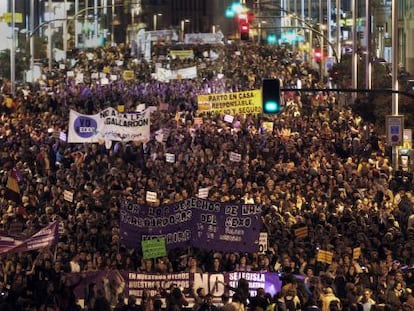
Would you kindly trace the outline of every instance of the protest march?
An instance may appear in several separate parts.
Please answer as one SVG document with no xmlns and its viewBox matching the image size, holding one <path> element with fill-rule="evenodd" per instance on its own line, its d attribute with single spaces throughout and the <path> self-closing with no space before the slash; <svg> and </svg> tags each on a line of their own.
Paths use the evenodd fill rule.
<svg viewBox="0 0 414 311">
<path fill-rule="evenodd" d="M 158 47 L 141 59 L 124 45 L 79 51 L 72 61 L 53 68 L 53 75 L 45 68 L 37 81 L 19 85 L 13 97 L 7 79 L 0 80 L 0 151 L 1 155 L 0 216 L 0 310 L 133 310 L 137 303 L 142 310 L 153 311 L 157 305 L 169 311 L 187 309 L 202 311 L 214 305 L 223 309 L 239 307 L 244 310 L 328 310 L 333 300 L 345 310 L 397 310 L 414 308 L 413 287 L 414 230 L 412 185 L 389 186 L 394 174 L 386 139 L 369 120 L 364 120 L 353 112 L 351 98 L 327 92 L 306 93 L 297 89 L 298 81 L 305 88 L 322 88 L 326 86 L 316 70 L 299 53 L 284 46 L 264 46 L 253 43 L 200 44 L 195 36 L 183 47 L 165 47 Z M 262 78 L 279 78 L 285 87 L 283 112 L 276 115 L 263 114 L 260 106 Z"/>
</svg>

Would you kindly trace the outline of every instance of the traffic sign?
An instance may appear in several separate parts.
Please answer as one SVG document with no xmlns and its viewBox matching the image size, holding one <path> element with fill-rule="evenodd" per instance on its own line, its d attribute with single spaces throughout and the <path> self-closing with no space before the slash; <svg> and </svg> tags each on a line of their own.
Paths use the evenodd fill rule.
<svg viewBox="0 0 414 311">
<path fill-rule="evenodd" d="M 403 141 L 404 118 L 404 116 L 402 115 L 387 115 L 386 118 L 387 137 L 387 141 L 390 145 L 395 146 L 402 145 Z"/>
</svg>

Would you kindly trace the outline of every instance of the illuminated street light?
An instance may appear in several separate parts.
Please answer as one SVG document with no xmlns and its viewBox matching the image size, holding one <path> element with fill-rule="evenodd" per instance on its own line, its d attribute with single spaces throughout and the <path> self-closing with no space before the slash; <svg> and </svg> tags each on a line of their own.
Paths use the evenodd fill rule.
<svg viewBox="0 0 414 311">
<path fill-rule="evenodd" d="M 162 13 L 156 13 L 158 14 L 154 14 L 153 17 L 153 30 L 157 30 L 158 18 L 159 17 L 163 16 L 162 15 Z"/>
<path fill-rule="evenodd" d="M 183 34 L 184 36 L 185 30 L 185 24 L 190 23 L 190 20 L 188 19 L 183 19 L 185 20 L 181 20 L 181 31 Z"/>
</svg>

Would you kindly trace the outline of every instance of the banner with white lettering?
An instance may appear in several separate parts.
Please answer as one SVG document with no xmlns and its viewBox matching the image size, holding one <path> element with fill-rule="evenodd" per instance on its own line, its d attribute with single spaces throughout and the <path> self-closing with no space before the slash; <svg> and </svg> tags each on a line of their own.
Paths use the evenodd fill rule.
<svg viewBox="0 0 414 311">
<path fill-rule="evenodd" d="M 180 79 L 192 79 L 197 78 L 197 69 L 196 65 L 191 67 L 183 68 L 176 70 L 172 70 L 159 67 L 155 70 L 154 78 L 161 82 L 167 82 L 171 80 Z"/>
<path fill-rule="evenodd" d="M 215 202 L 199 198 L 190 198 L 174 204 L 158 207 L 153 207 L 142 205 L 129 201 L 121 202 L 121 212 L 120 227 L 122 243 L 127 247 L 138 249 L 142 240 L 156 238 L 165 237 L 167 249 L 192 246 L 219 251 L 257 252 L 259 248 L 259 237 L 261 226 L 261 221 L 260 217 L 262 209 L 261 205 L 227 203 Z"/>
<path fill-rule="evenodd" d="M 264 288 L 266 292 L 273 296 L 282 289 L 282 282 L 277 273 L 267 272 L 241 272 L 207 273 L 188 273 L 156 274 L 141 273 L 133 271 L 105 270 L 107 271 L 98 271 L 78 273 L 66 273 L 65 275 L 69 283 L 74 285 L 74 291 L 76 298 L 80 300 L 85 299 L 86 288 L 93 283 L 101 290 L 109 295 L 108 300 L 116 299 L 117 295 L 110 295 L 111 291 L 119 293 L 123 292 L 125 296 L 135 295 L 137 298 L 141 297 L 144 290 L 149 291 L 151 296 L 159 295 L 160 289 L 166 296 L 172 288 L 177 287 L 181 289 L 183 294 L 188 302 L 193 305 L 194 301 L 194 297 L 190 292 L 190 286 L 194 289 L 203 288 L 213 296 L 215 302 L 220 302 L 221 297 L 224 293 L 231 297 L 234 293 L 226 286 L 222 283 L 228 284 L 231 287 L 236 288 L 239 279 L 243 278 L 248 281 L 250 295 L 254 297 L 258 288 Z M 111 288 L 105 288 L 106 284 L 111 284 Z"/>
<path fill-rule="evenodd" d="M 191 49 L 187 50 L 170 50 L 169 53 L 170 57 L 174 59 L 176 58 L 181 59 L 193 59 L 194 57 L 194 51 Z"/>
<path fill-rule="evenodd" d="M 70 111 L 69 121 L 68 142 L 71 143 L 96 143 L 102 140 L 109 141 L 144 141 L 150 139 L 150 110 L 147 109 L 142 112 L 127 113 L 119 112 L 115 109 L 111 107 L 93 115 L 87 115 L 81 114 L 73 110 Z"/>
<path fill-rule="evenodd" d="M 219 44 L 223 43 L 224 34 L 220 31 L 219 30 L 218 32 L 212 33 L 189 33 L 185 34 L 185 39 L 184 37 L 185 44 Z"/>
<path fill-rule="evenodd" d="M 24 240 L 19 240 L 9 237 L 4 236 L 0 236 L 0 254 L 11 253 L 24 252 L 49 247 L 57 243 L 58 237 L 58 222 L 54 222 L 49 225 L 28 238 Z"/>
</svg>

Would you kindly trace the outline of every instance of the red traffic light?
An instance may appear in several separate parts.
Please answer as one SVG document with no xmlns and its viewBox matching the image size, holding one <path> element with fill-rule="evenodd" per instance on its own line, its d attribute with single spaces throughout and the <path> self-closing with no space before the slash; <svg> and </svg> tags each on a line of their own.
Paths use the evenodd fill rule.
<svg viewBox="0 0 414 311">
<path fill-rule="evenodd" d="M 241 24 L 242 23 L 248 22 L 248 17 L 247 13 L 243 13 L 245 12 L 237 14 L 237 22 Z"/>
<path fill-rule="evenodd" d="M 313 54 L 315 61 L 320 62 L 322 58 L 322 53 L 320 49 L 318 48 L 314 50 L 314 54 Z"/>
<path fill-rule="evenodd" d="M 243 32 L 248 32 L 250 27 L 249 28 L 249 24 L 244 24 L 240 25 L 240 31 Z"/>
<path fill-rule="evenodd" d="M 243 40 L 249 40 L 249 36 L 250 26 L 248 23 L 242 23 L 244 24 L 240 24 L 240 39 Z"/>
<path fill-rule="evenodd" d="M 248 23 L 242 23 L 244 24 L 240 24 L 240 39 L 243 40 L 249 40 L 249 36 L 250 26 Z"/>
</svg>

